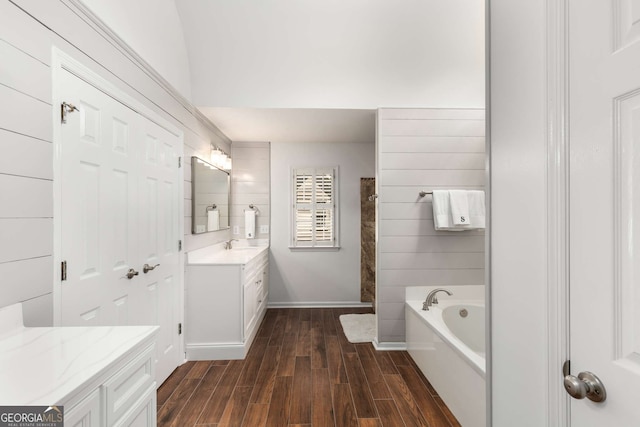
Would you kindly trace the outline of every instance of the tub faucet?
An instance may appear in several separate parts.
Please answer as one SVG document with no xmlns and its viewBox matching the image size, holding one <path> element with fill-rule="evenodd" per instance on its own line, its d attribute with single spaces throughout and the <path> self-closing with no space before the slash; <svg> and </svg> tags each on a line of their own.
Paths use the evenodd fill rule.
<svg viewBox="0 0 640 427">
<path fill-rule="evenodd" d="M 450 296 L 453 295 L 452 292 L 442 288 L 438 288 L 433 290 L 427 295 L 425 302 L 424 300 L 423 305 L 422 311 L 423 310 L 428 311 L 430 306 L 434 304 L 438 304 L 437 295 L 438 292 L 443 292 L 448 293 L 446 294 Z"/>
<path fill-rule="evenodd" d="M 229 250 L 232 249 L 232 242 L 235 241 L 239 241 L 236 239 L 230 239 L 229 241 L 225 241 L 224 244 L 224 246 L 225 250 Z"/>
</svg>

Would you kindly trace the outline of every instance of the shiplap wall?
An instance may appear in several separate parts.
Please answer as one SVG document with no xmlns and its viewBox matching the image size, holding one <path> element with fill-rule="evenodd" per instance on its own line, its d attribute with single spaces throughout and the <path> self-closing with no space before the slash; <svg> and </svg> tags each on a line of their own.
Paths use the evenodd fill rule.
<svg viewBox="0 0 640 427">
<path fill-rule="evenodd" d="M 431 196 L 419 197 L 419 192 L 437 189 L 458 189 L 483 190 L 485 178 L 485 132 L 484 109 L 379 109 L 377 119 L 377 146 L 376 150 L 378 203 L 377 286 L 378 343 L 405 342 L 404 308 L 405 286 L 434 286 L 453 287 L 457 285 L 484 285 L 484 231 L 468 231 L 460 232 L 434 231 Z"/>
<path fill-rule="evenodd" d="M 260 225 L 270 226 L 270 142 L 239 142 L 233 141 L 232 150 L 233 167 L 231 175 L 232 185 L 231 216 L 230 223 L 233 231 L 236 226 L 239 234 L 232 234 L 232 238 L 245 239 L 245 233 L 244 210 L 248 210 L 251 203 L 259 209 L 256 221 L 256 239 L 268 239 L 270 233 L 260 233 Z"/>
<path fill-rule="evenodd" d="M 0 158 L 0 278 L 0 307 L 22 301 L 27 325 L 48 325 L 52 323 L 52 298 L 54 267 L 52 263 L 53 243 L 53 214 L 52 89 L 51 66 L 52 47 L 56 46 L 149 107 L 184 132 L 184 153 L 186 160 L 192 155 L 209 156 L 210 140 L 228 150 L 229 141 L 211 124 L 201 120 L 174 94 L 150 75 L 140 64 L 89 20 L 84 20 L 71 3 L 66 1 L 0 0 Z M 228 239 L 228 230 L 192 237 L 190 215 L 191 193 L 189 161 L 185 161 L 185 250 L 190 250 Z"/>
</svg>

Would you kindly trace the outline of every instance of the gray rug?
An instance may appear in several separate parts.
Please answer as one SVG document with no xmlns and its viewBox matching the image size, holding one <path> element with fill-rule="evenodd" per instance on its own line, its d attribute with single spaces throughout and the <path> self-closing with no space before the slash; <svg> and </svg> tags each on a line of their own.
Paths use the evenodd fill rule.
<svg viewBox="0 0 640 427">
<path fill-rule="evenodd" d="M 350 343 L 372 342 L 376 335 L 376 327 L 375 314 L 346 314 L 339 317 L 341 323 L 345 334 Z"/>
</svg>

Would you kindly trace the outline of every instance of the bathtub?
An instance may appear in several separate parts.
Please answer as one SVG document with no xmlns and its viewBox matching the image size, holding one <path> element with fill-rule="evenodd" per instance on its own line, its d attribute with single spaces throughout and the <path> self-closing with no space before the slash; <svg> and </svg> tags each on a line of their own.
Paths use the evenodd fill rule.
<svg viewBox="0 0 640 427">
<path fill-rule="evenodd" d="M 406 336 L 408 351 L 422 371 L 463 427 L 486 427 L 486 395 L 485 376 L 486 372 L 485 351 L 485 317 L 483 300 L 446 298 L 439 296 L 440 303 L 431 307 L 429 311 L 422 311 L 423 299 L 408 299 L 405 304 Z M 460 294 L 456 288 L 452 287 L 455 294 Z"/>
</svg>

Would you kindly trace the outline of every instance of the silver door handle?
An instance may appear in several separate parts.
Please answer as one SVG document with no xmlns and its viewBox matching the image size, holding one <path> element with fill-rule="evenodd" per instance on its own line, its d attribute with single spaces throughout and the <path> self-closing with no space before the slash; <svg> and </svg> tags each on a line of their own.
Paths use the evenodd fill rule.
<svg viewBox="0 0 640 427">
<path fill-rule="evenodd" d="M 153 266 L 149 266 L 151 265 L 145 263 L 143 267 L 143 271 L 145 274 L 153 270 L 161 264 L 157 264 Z"/>
<path fill-rule="evenodd" d="M 586 397 L 592 401 L 597 402 L 603 402 L 606 398 L 606 391 L 604 385 L 596 375 L 590 372 L 586 371 L 578 374 L 578 378 L 572 375 L 566 375 L 564 379 L 564 386 L 569 395 L 577 399 L 582 399 Z"/>
<path fill-rule="evenodd" d="M 138 275 L 140 273 L 131 268 L 130 268 L 126 274 L 126 276 L 129 280 L 133 278 L 133 277 Z"/>
</svg>

